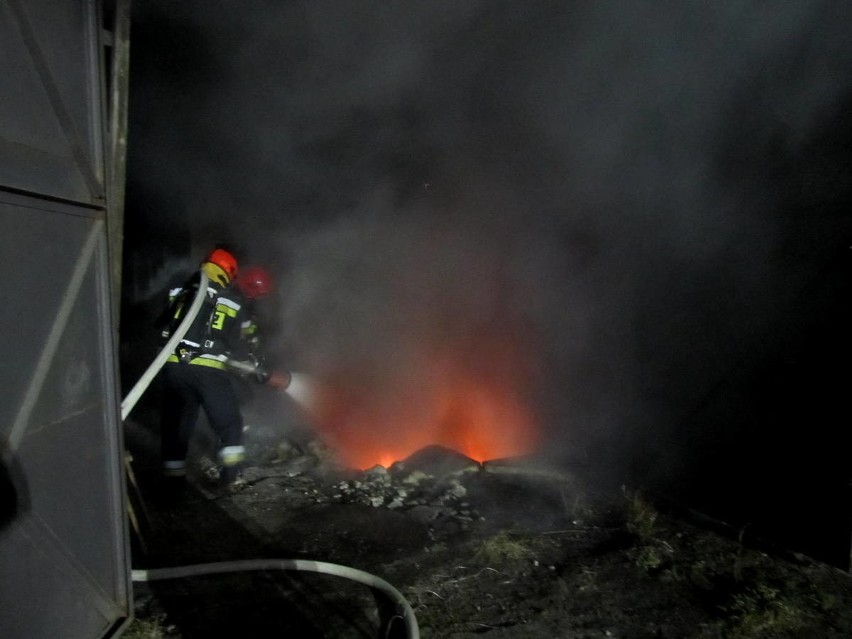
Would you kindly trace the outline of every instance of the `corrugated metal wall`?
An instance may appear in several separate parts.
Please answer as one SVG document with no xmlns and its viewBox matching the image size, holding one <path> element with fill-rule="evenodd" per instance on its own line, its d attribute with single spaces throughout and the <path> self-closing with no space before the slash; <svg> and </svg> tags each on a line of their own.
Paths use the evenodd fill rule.
<svg viewBox="0 0 852 639">
<path fill-rule="evenodd" d="M 106 156 L 105 71 L 100 5 L 98 0 L 0 0 L 0 207 L 0 267 L 2 271 L 0 314 L 0 443 L 3 455 L 0 476 L 0 638 L 101 638 L 115 633 L 130 614 L 129 554 L 124 504 L 123 455 L 120 422 L 107 221 L 109 211 Z"/>
</svg>

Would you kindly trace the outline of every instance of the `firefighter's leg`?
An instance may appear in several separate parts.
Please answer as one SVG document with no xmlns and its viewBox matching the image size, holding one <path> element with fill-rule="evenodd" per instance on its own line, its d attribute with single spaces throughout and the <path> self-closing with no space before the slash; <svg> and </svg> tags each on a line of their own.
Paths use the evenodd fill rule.
<svg viewBox="0 0 852 639">
<path fill-rule="evenodd" d="M 240 410 L 239 401 L 229 374 L 216 369 L 208 369 L 198 374 L 205 379 L 198 385 L 202 390 L 201 400 L 211 426 L 219 440 L 218 460 L 221 467 L 220 477 L 223 484 L 227 485 L 233 482 L 237 477 L 245 457 L 245 450 L 242 444 L 243 419 Z"/>
<path fill-rule="evenodd" d="M 167 477 L 184 477 L 186 473 L 186 461 L 190 440 L 197 418 L 200 404 L 196 393 L 192 387 L 190 365 L 169 363 L 164 366 L 164 385 L 163 408 L 161 419 L 161 450 L 163 466 L 163 475 Z"/>
</svg>

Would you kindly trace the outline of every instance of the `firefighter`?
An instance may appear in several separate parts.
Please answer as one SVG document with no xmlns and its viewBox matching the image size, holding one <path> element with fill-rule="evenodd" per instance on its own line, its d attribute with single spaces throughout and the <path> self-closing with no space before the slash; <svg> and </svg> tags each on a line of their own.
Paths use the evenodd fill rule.
<svg viewBox="0 0 852 639">
<path fill-rule="evenodd" d="M 186 475 L 186 461 L 189 444 L 201 407 L 219 441 L 218 462 L 220 483 L 226 487 L 237 487 L 240 483 L 240 469 L 245 457 L 245 451 L 242 441 L 243 422 L 238 399 L 229 371 L 229 361 L 245 361 L 250 352 L 242 334 L 243 324 L 248 319 L 241 298 L 231 286 L 238 272 L 237 259 L 227 250 L 217 247 L 202 261 L 201 268 L 209 280 L 205 300 L 186 333 L 164 365 L 162 371 L 164 386 L 161 426 L 161 448 L 164 477 L 182 480 Z M 166 340 L 177 327 L 195 298 L 201 278 L 196 274 L 184 285 L 170 291 L 162 334 Z M 258 374 L 257 381 L 282 387 L 288 379 L 276 376 Z"/>
<path fill-rule="evenodd" d="M 290 374 L 285 371 L 267 368 L 263 355 L 262 342 L 256 311 L 256 305 L 258 301 L 268 296 L 274 290 L 275 281 L 271 273 L 262 266 L 251 266 L 240 270 L 234 282 L 233 286 L 242 298 L 242 305 L 246 312 L 241 325 L 241 336 L 248 350 L 248 358 L 257 370 L 252 374 L 258 382 L 269 385 L 275 388 L 286 388 L 290 381 Z M 246 392 L 247 397 L 251 396 L 250 390 Z"/>
<path fill-rule="evenodd" d="M 235 286 L 247 301 L 246 306 L 248 310 L 247 316 L 242 325 L 241 333 L 254 354 L 260 352 L 260 336 L 254 306 L 257 301 L 269 295 L 274 288 L 274 281 L 270 271 L 260 266 L 251 266 L 240 271 L 235 281 Z"/>
</svg>

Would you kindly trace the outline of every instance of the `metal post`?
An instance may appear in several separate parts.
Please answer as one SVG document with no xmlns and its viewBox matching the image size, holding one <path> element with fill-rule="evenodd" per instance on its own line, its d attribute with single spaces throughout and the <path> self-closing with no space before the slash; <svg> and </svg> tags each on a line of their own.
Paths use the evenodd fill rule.
<svg viewBox="0 0 852 639">
<path fill-rule="evenodd" d="M 128 122 L 130 53 L 131 0 L 116 0 L 114 22 L 112 36 L 112 50 L 110 70 L 109 131 L 106 174 L 107 178 L 107 226 L 111 284 L 111 294 L 114 311 L 114 321 L 117 327 L 120 320 L 120 306 L 123 246 L 124 210 Z"/>
</svg>

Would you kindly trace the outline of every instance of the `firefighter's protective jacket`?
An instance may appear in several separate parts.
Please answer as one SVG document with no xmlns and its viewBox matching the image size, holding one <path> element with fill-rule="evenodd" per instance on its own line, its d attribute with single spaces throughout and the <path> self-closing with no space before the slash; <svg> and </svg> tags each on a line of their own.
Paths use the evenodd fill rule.
<svg viewBox="0 0 852 639">
<path fill-rule="evenodd" d="M 172 362 L 182 362 L 226 370 L 226 362 L 229 358 L 244 359 L 249 355 L 248 347 L 243 338 L 242 326 L 247 319 L 241 297 L 229 287 L 222 287 L 210 280 L 207 287 L 206 297 L 194 321 L 167 361 Z M 180 324 L 195 298 L 201 278 L 196 274 L 183 286 L 172 289 L 169 293 L 169 306 L 164 321 L 162 335 L 166 340 Z"/>
</svg>

